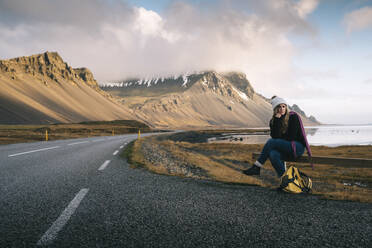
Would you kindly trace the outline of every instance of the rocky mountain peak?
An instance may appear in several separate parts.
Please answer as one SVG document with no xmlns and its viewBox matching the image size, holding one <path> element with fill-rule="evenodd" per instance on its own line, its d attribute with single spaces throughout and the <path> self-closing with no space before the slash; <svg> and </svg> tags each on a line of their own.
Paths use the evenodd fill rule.
<svg viewBox="0 0 372 248">
<path fill-rule="evenodd" d="M 24 57 L 20 57 L 7 60 L 0 60 L 0 71 L 6 75 L 10 76 L 13 79 L 27 75 L 38 78 L 45 82 L 47 78 L 58 83 L 63 81 L 67 81 L 72 84 L 77 84 L 83 82 L 94 88 L 98 88 L 98 85 L 94 78 L 92 73 L 86 68 L 82 68 L 74 69 L 65 62 L 57 52 L 48 52 L 47 52 L 30 56 Z"/>
<path fill-rule="evenodd" d="M 224 77 L 228 79 L 235 87 L 246 94 L 249 98 L 252 98 L 255 93 L 255 92 L 252 86 L 248 80 L 245 74 L 241 72 L 229 72 L 224 74 Z"/>
<path fill-rule="evenodd" d="M 39 61 L 40 64 L 50 65 L 54 64 L 53 65 L 60 67 L 65 67 L 66 65 L 66 64 L 61 57 L 57 52 L 47 52 L 49 51 L 45 52 L 45 53 L 32 56 L 30 57 L 36 57 Z M 24 57 L 22 58 L 26 58 L 28 57 Z"/>
<path fill-rule="evenodd" d="M 203 88 L 205 90 L 213 91 L 214 93 L 226 96 L 237 96 L 244 99 L 252 98 L 254 94 L 254 90 L 247 79 L 244 73 L 237 72 L 221 73 L 214 71 L 202 71 L 204 72 L 193 73 L 191 74 L 187 73 L 170 77 L 138 79 L 132 79 L 124 80 L 119 82 L 107 83 L 101 86 L 103 90 L 108 91 L 114 94 L 122 97 L 133 96 L 157 96 L 172 93 L 179 93 L 187 91 L 194 86 Z"/>
<path fill-rule="evenodd" d="M 306 113 L 296 104 L 291 105 L 293 106 L 289 106 L 290 109 L 307 118 L 311 121 L 315 123 L 320 124 L 320 122 L 313 116 L 307 117 Z"/>
<path fill-rule="evenodd" d="M 208 91 L 218 95 L 225 97 L 233 98 L 239 101 L 245 101 L 253 98 L 253 93 L 245 90 L 250 87 L 249 82 L 246 80 L 242 82 L 231 80 L 235 74 L 230 74 L 231 78 L 228 77 L 221 73 L 218 73 L 214 71 L 207 71 L 202 74 L 199 80 L 194 83 L 195 87 L 201 88 L 204 92 Z M 250 93 L 250 95 L 246 94 Z"/>
<path fill-rule="evenodd" d="M 87 68 L 75 68 L 74 70 L 83 81 L 90 86 L 94 88 L 99 88 L 97 81 L 95 80 L 92 72 Z"/>
<path fill-rule="evenodd" d="M 290 109 L 298 113 L 303 116 L 306 116 L 305 112 L 296 104 L 291 105 L 293 106 L 289 106 Z"/>
<path fill-rule="evenodd" d="M 208 81 L 206 82 L 215 84 L 219 81 L 223 81 L 225 80 L 222 76 L 222 75 L 214 71 L 206 71 L 201 74 L 202 76 L 203 81 Z"/>
</svg>

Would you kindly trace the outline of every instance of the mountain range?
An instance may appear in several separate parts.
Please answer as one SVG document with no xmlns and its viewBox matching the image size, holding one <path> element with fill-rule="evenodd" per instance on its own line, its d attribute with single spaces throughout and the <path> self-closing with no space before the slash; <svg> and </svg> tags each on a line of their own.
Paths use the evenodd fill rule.
<svg viewBox="0 0 372 248">
<path fill-rule="evenodd" d="M 238 128 L 267 126 L 272 114 L 272 110 L 268 99 L 255 92 L 245 74 L 238 72 L 221 73 L 213 71 L 207 71 L 164 78 L 130 79 L 99 85 L 90 71 L 86 68 L 71 68 L 55 51 L 46 53 L 0 61 L 0 124 L 74 123 L 83 121 L 100 120 L 133 119 L 141 121 L 155 128 L 183 129 L 204 128 Z M 314 117 L 308 118 L 299 107 L 294 105 L 293 109 L 302 115 L 305 125 L 319 124 Z"/>
<path fill-rule="evenodd" d="M 272 115 L 272 108 L 269 100 L 254 91 L 245 74 L 238 72 L 220 73 L 213 71 L 206 71 L 204 72 L 174 76 L 166 78 L 134 79 L 124 80 L 120 82 L 107 83 L 101 86 L 103 90 L 108 92 L 113 95 L 124 99 L 123 104 L 134 111 L 135 115 L 144 120 L 150 120 L 153 125 L 164 128 L 183 128 L 187 129 L 195 127 L 206 127 L 235 128 L 248 127 L 260 127 L 267 126 Z M 303 118 L 305 124 L 310 125 L 319 124 L 314 117 L 306 117 L 306 115 L 296 104 L 289 108 L 291 108 L 300 114 Z"/>
</svg>

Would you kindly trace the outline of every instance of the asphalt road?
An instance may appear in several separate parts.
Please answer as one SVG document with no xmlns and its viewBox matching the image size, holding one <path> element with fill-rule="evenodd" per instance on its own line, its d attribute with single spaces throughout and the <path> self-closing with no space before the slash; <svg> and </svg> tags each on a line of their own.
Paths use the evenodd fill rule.
<svg viewBox="0 0 372 248">
<path fill-rule="evenodd" d="M 372 204 L 323 200 L 315 196 L 290 195 L 259 187 L 227 184 L 214 182 L 158 175 L 142 169 L 131 169 L 124 159 L 119 157 L 125 143 L 135 139 L 136 134 L 110 137 L 69 140 L 0 146 L 0 247 L 210 247 L 372 247 Z"/>
</svg>

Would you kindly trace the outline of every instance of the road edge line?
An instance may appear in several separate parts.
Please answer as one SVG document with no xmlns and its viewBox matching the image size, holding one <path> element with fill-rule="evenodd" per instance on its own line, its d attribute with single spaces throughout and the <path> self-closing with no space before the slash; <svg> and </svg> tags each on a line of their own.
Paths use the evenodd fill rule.
<svg viewBox="0 0 372 248">
<path fill-rule="evenodd" d="M 81 202 L 87 193 L 88 193 L 89 189 L 83 187 L 65 209 L 55 222 L 52 225 L 44 234 L 37 243 L 37 246 L 43 246 L 50 245 L 54 240 L 57 236 L 60 230 L 62 230 Z"/>
</svg>

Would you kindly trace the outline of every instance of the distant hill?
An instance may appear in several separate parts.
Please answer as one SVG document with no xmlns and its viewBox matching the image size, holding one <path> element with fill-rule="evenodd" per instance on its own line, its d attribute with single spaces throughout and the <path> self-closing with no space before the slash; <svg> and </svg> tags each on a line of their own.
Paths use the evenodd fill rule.
<svg viewBox="0 0 372 248">
<path fill-rule="evenodd" d="M 122 105 L 110 95 L 100 89 L 91 72 L 85 68 L 71 68 L 56 52 L 46 52 L 46 53 L 25 57 L 21 57 L 8 60 L 0 60 L 0 124 L 31 124 L 54 123 L 65 123 L 98 120 L 133 119 L 135 118 L 129 109 Z"/>
<path fill-rule="evenodd" d="M 307 117 L 306 115 L 305 113 L 298 105 L 294 104 L 291 106 L 289 106 L 290 109 L 298 113 L 303 116 L 304 116 L 308 118 L 308 120 L 316 124 L 321 124 L 315 117 L 311 115 L 312 116 Z"/>
<path fill-rule="evenodd" d="M 101 88 L 113 95 L 123 98 L 124 105 L 133 110 L 135 115 L 141 119 L 151 123 L 155 126 L 165 128 L 185 128 L 183 129 L 204 127 L 216 128 L 229 128 L 258 127 L 267 126 L 269 121 L 272 116 L 272 110 L 269 100 L 256 93 L 244 74 L 239 72 L 222 73 L 218 73 L 214 71 L 207 71 L 193 74 L 188 74 L 165 78 L 133 79 L 112 83 L 102 85 Z M 307 118 L 305 114 L 301 111 L 304 121 L 306 125 L 313 125 L 318 124 Z"/>
</svg>

